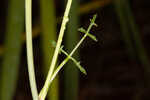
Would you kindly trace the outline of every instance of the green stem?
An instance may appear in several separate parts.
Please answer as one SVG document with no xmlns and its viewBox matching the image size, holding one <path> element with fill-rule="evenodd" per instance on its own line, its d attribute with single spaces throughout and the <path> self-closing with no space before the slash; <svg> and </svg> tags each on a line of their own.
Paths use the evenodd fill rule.
<svg viewBox="0 0 150 100">
<path fill-rule="evenodd" d="M 46 94 L 47 96 L 48 89 L 50 85 L 50 83 L 51 77 L 55 67 L 57 60 L 59 52 L 59 49 L 61 45 L 64 34 L 65 28 L 66 30 L 66 25 L 69 20 L 69 18 L 68 17 L 72 2 L 72 0 L 68 0 L 66 8 L 63 19 L 59 35 L 57 42 L 57 43 L 54 54 L 51 64 L 50 69 L 48 73 L 48 75 L 45 83 L 43 89 L 42 87 L 42 91 L 41 91 L 39 96 L 41 100 L 45 100 Z"/>
<path fill-rule="evenodd" d="M 33 100 L 38 100 L 38 94 L 36 85 L 35 74 L 34 70 L 33 57 L 32 42 L 32 18 L 31 20 L 32 12 L 31 10 L 32 6 L 32 0 L 25 0 L 25 6 L 26 12 L 25 10 L 26 20 L 26 38 L 27 52 L 28 67 L 29 77 L 31 90 L 32 94 Z"/>
<path fill-rule="evenodd" d="M 59 65 L 53 74 L 50 80 L 50 85 L 51 83 L 58 73 L 62 68 L 68 61 L 70 58 L 75 52 L 79 47 L 88 35 L 89 33 L 89 32 L 94 24 L 96 18 L 96 14 L 93 18 L 94 19 L 93 23 L 92 21 L 88 28 L 86 33 L 78 43 L 69 55 L 70 56 L 67 56 L 63 62 Z"/>
</svg>

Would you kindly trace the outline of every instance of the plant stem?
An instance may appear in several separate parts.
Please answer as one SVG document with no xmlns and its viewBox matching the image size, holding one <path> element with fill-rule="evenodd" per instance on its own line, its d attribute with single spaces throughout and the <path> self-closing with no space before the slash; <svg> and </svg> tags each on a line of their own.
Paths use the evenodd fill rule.
<svg viewBox="0 0 150 100">
<path fill-rule="evenodd" d="M 50 86 L 50 83 L 51 77 L 53 73 L 57 60 L 59 51 L 62 41 L 65 29 L 66 29 L 66 25 L 69 20 L 69 18 L 68 17 L 72 2 L 72 0 L 68 0 L 66 8 L 63 19 L 59 35 L 57 42 L 57 43 L 54 54 L 51 64 L 50 69 L 48 73 L 48 75 L 45 83 L 43 89 L 42 87 L 42 91 L 41 91 L 39 96 L 41 100 L 44 100 L 47 94 L 49 86 Z"/>
<path fill-rule="evenodd" d="M 51 83 L 58 73 L 62 68 L 68 61 L 70 58 L 75 52 L 79 47 L 88 35 L 89 33 L 89 32 L 94 24 L 96 18 L 96 14 L 93 18 L 94 21 L 92 22 L 91 23 L 88 28 L 86 32 L 86 33 L 78 43 L 69 55 L 69 56 L 65 58 L 65 59 L 57 68 L 53 74 L 50 80 L 50 85 Z"/>
<path fill-rule="evenodd" d="M 32 12 L 31 10 L 32 6 L 32 0 L 25 0 L 25 6 L 26 12 L 25 10 L 26 18 L 26 38 L 27 52 L 28 66 L 29 78 L 31 90 L 32 94 L 33 100 L 38 100 L 38 94 L 36 85 L 35 74 L 34 69 L 33 58 L 32 43 L 32 18 L 31 20 Z"/>
</svg>

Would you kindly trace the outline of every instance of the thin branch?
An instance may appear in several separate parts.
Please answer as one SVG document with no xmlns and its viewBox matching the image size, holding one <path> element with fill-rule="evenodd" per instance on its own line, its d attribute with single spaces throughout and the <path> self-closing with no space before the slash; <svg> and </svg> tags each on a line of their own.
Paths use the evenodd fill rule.
<svg viewBox="0 0 150 100">
<path fill-rule="evenodd" d="M 50 82 L 50 85 L 58 73 L 69 60 L 70 58 L 75 52 L 83 42 L 88 35 L 90 30 L 91 30 L 92 26 L 95 26 L 93 25 L 98 26 L 95 24 L 96 16 L 97 15 L 94 15 L 92 20 L 91 21 L 91 22 L 86 32 L 86 33 L 78 43 L 72 51 L 65 59 L 65 60 L 62 61 L 62 62 L 57 68 L 54 72 L 49 82 Z"/>
<path fill-rule="evenodd" d="M 48 75 L 45 83 L 43 89 L 42 87 L 42 91 L 40 93 L 39 97 L 41 100 L 45 100 L 46 94 L 47 96 L 48 89 L 50 85 L 50 81 L 55 67 L 57 60 L 59 52 L 59 49 L 61 45 L 64 34 L 65 28 L 66 30 L 66 25 L 69 20 L 69 18 L 68 17 L 72 2 L 72 0 L 68 0 L 66 8 L 63 19 L 59 35 L 57 42 L 57 43 L 54 54 L 51 64 L 50 69 L 48 73 Z"/>
</svg>

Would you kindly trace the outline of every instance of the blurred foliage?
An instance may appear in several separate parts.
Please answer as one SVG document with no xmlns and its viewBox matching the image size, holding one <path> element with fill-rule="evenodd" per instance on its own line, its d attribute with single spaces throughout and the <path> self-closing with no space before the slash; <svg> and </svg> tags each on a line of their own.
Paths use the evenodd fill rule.
<svg viewBox="0 0 150 100">
<path fill-rule="evenodd" d="M 136 54 L 137 55 L 140 62 L 143 66 L 145 75 L 145 81 L 146 81 L 145 85 L 149 86 L 150 82 L 149 83 L 150 75 L 150 69 L 149 65 L 150 66 L 147 55 L 145 51 L 145 49 L 142 43 L 140 33 L 139 35 L 139 31 L 136 23 L 135 23 L 133 15 L 131 10 L 129 1 L 127 0 L 115 0 L 114 4 L 115 4 L 116 11 L 118 15 L 118 17 L 120 24 L 123 34 L 123 36 L 125 39 L 127 47 L 128 50 L 129 48 L 129 52 L 132 58 L 136 58 Z"/>
<path fill-rule="evenodd" d="M 55 10 L 54 1 L 52 0 L 40 0 L 40 4 L 41 20 L 42 29 L 41 36 L 41 43 L 43 58 L 44 58 L 43 61 L 44 62 L 43 67 L 44 65 L 43 70 L 44 75 L 45 73 L 45 78 L 48 72 L 51 61 L 53 56 L 54 51 L 54 47 L 53 49 L 50 42 L 53 40 L 56 40 L 56 21 Z M 58 76 L 53 82 L 53 83 L 50 88 L 50 92 L 48 94 L 48 99 L 51 100 L 58 100 L 59 96 L 59 93 L 58 88 L 59 90 L 58 83 Z"/>
<path fill-rule="evenodd" d="M 24 0 L 10 0 L 8 3 L 7 22 L 5 38 L 5 50 L 3 56 L 2 69 L 0 83 L 0 100 L 12 100 L 13 97 L 15 93 L 16 89 L 17 81 L 18 77 L 18 73 L 20 61 L 20 57 L 22 44 L 21 37 L 23 31 L 24 23 Z"/>
<path fill-rule="evenodd" d="M 64 73 L 64 100 L 78 100 L 78 95 L 79 95 L 78 91 L 80 90 L 78 90 L 79 86 L 78 88 L 79 81 L 78 81 L 79 79 L 78 70 L 75 65 L 70 62 L 68 62 L 65 67 L 66 67 Z M 79 37 L 77 30 L 79 27 L 79 25 L 78 20 L 79 22 L 78 10 L 77 10 L 79 7 L 79 0 L 73 0 L 72 5 L 72 7 L 70 13 L 70 17 L 69 15 L 70 20 L 67 27 L 67 31 L 65 35 L 65 47 L 67 50 L 67 52 L 71 52 L 74 47 L 78 41 L 78 37 Z M 79 59 L 79 52 L 77 49 L 77 51 L 74 55 L 75 58 Z"/>
</svg>

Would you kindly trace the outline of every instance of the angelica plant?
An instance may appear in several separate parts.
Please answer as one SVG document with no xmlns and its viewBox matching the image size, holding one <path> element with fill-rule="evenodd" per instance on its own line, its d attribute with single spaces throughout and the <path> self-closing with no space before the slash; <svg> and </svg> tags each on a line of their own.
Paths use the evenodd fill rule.
<svg viewBox="0 0 150 100">
<path fill-rule="evenodd" d="M 25 4 L 26 10 L 26 38 L 27 50 L 28 68 L 30 84 L 33 100 L 45 100 L 46 96 L 47 96 L 48 90 L 52 82 L 58 73 L 69 60 L 72 60 L 75 64 L 79 70 L 85 74 L 87 74 L 85 69 L 81 66 L 79 61 L 72 57 L 75 52 L 83 42 L 86 38 L 86 37 L 90 37 L 92 39 L 97 42 L 97 41 L 96 37 L 91 34 L 90 35 L 90 31 L 93 26 L 98 26 L 95 24 L 96 16 L 95 14 L 91 20 L 90 19 L 90 24 L 87 30 L 83 28 L 77 29 L 80 31 L 78 32 L 84 33 L 84 35 L 81 39 L 76 45 L 73 50 L 69 53 L 66 52 L 63 48 L 63 46 L 61 46 L 64 34 L 65 28 L 66 30 L 66 25 L 69 20 L 69 18 L 68 17 L 72 2 L 72 0 L 68 0 L 66 8 L 63 19 L 59 34 L 58 39 L 56 43 L 53 42 L 53 46 L 55 47 L 55 50 L 50 67 L 45 83 L 39 94 L 38 94 L 37 90 L 35 77 L 34 70 L 33 56 L 32 47 L 32 31 L 31 8 L 31 0 L 26 0 Z M 66 57 L 56 68 L 56 64 L 59 53 L 63 53 Z"/>
</svg>

